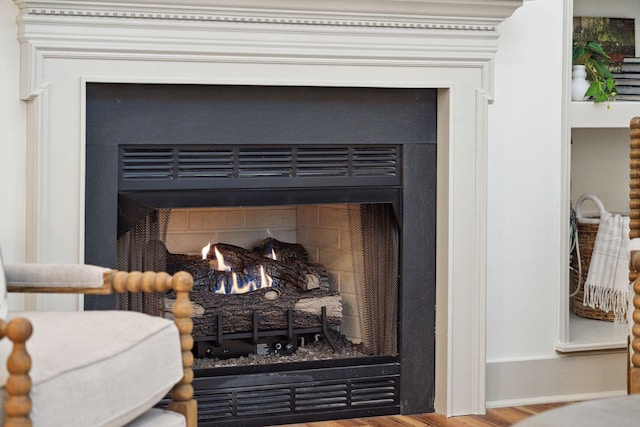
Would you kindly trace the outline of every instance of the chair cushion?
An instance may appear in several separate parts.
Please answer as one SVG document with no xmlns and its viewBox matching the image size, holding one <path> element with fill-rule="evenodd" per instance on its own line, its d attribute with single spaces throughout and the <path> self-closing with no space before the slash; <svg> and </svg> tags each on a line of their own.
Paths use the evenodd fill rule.
<svg viewBox="0 0 640 427">
<path fill-rule="evenodd" d="M 169 320 L 135 312 L 119 311 L 89 311 L 85 312 L 24 312 L 16 314 L 31 320 L 33 327 L 33 335 L 27 342 L 27 349 L 32 358 L 32 422 L 38 426 L 122 426 L 148 410 L 162 398 L 183 376 L 180 342 L 177 327 Z M 5 361 L 11 345 L 9 340 L 3 338 L 0 342 L 0 359 Z M 0 369 L 0 384 L 6 384 L 7 372 L 3 362 Z M 4 390 L 0 390 L 1 401 L 5 399 Z"/>
<path fill-rule="evenodd" d="M 636 394 L 617 397 L 592 400 L 575 403 L 549 410 L 523 420 L 513 425 L 519 427 L 635 427 L 639 425 L 638 416 L 640 404 L 640 395 Z"/>
<path fill-rule="evenodd" d="M 172 411 L 154 408 L 146 412 L 142 415 L 138 417 L 130 423 L 125 426 L 127 427 L 186 427 L 186 422 L 185 417 L 182 415 Z"/>
<path fill-rule="evenodd" d="M 4 267 L 1 250 L 0 251 L 0 319 L 6 319 L 8 313 L 7 292 L 6 277 L 4 271 Z"/>
</svg>

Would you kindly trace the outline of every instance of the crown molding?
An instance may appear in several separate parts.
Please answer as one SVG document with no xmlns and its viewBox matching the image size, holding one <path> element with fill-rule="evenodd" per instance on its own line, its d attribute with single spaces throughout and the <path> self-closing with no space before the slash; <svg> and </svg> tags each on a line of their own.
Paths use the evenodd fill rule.
<svg viewBox="0 0 640 427">
<path fill-rule="evenodd" d="M 346 26 L 386 28 L 437 29 L 471 31 L 495 31 L 497 25 L 522 4 L 522 0 L 363 0 L 347 2 L 339 0 L 328 1 L 316 0 L 270 0 L 267 8 L 264 1 L 250 0 L 143 0 L 116 2 L 89 0 L 14 0 L 21 11 L 22 16 L 43 16 L 136 19 L 152 20 L 234 22 L 258 24 L 287 24 L 321 26 Z"/>
</svg>

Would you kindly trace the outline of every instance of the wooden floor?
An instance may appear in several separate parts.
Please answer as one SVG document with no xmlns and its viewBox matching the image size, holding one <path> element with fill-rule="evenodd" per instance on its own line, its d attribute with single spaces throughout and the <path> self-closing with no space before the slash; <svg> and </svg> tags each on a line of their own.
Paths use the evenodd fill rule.
<svg viewBox="0 0 640 427">
<path fill-rule="evenodd" d="M 388 416 L 345 420 L 289 424 L 288 427 L 404 427 L 501 427 L 510 426 L 525 418 L 552 408 L 564 405 L 562 402 L 558 404 L 546 404 L 522 406 L 505 408 L 488 409 L 486 415 L 473 415 L 447 418 L 437 414 L 405 415 Z"/>
</svg>

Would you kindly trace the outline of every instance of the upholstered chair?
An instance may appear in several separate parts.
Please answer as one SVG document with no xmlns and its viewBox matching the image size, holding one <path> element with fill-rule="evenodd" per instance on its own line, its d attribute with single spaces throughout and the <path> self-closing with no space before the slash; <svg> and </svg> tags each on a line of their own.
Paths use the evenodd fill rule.
<svg viewBox="0 0 640 427">
<path fill-rule="evenodd" d="M 197 411 L 191 383 L 193 376 L 191 305 L 188 295 L 194 281 L 188 273 L 169 274 L 150 272 L 122 272 L 89 265 L 6 264 L 3 269 L 0 255 L 0 337 L 0 358 L 3 362 L 0 371 L 0 384 L 3 389 L 0 395 L 4 408 L 0 415 L 5 426 L 154 426 L 196 426 Z M 103 294 L 114 292 L 158 292 L 175 291 L 176 297 L 172 320 L 129 311 L 6 312 L 6 289 L 10 292 L 45 292 Z M 160 409 L 154 407 L 171 391 L 171 400 Z"/>
</svg>

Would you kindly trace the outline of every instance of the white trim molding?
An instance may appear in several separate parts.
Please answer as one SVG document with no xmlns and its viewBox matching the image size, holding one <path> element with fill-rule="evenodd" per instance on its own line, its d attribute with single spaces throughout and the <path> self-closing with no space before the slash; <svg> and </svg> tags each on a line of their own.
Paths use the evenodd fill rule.
<svg viewBox="0 0 640 427">
<path fill-rule="evenodd" d="M 579 356 L 565 356 L 561 355 L 532 359 L 519 359 L 488 361 L 487 370 L 489 381 L 487 385 L 487 407 L 500 407 L 575 401 L 610 397 L 626 394 L 626 376 L 627 356 L 626 349 L 616 351 L 593 353 L 585 353 Z"/>
<path fill-rule="evenodd" d="M 113 2 L 90 0 L 14 0 L 24 15 L 72 16 L 179 21 L 210 21 L 240 23 L 349 26 L 408 28 L 422 29 L 429 28 L 495 31 L 497 25 L 522 4 L 522 0 L 370 0 L 354 2 L 311 0 L 300 1 L 292 0 L 271 0 L 267 3 L 248 0 L 231 1 L 227 0 L 144 0 Z"/>
<path fill-rule="evenodd" d="M 84 181 L 85 171 L 84 148 L 84 86 L 87 82 L 400 87 L 439 88 L 437 287 L 438 299 L 436 389 L 437 410 L 447 415 L 485 412 L 486 207 L 487 165 L 487 108 L 493 97 L 493 60 L 497 47 L 497 26 L 521 4 L 522 0 L 364 0 L 356 2 L 308 0 L 271 0 L 267 6 L 254 0 L 144 0 L 113 2 L 90 0 L 14 0 L 20 9 L 17 34 L 22 46 L 22 98 L 29 101 L 29 151 L 28 252 L 36 262 L 82 262 L 84 249 Z M 78 309 L 77 300 L 62 308 Z"/>
</svg>

